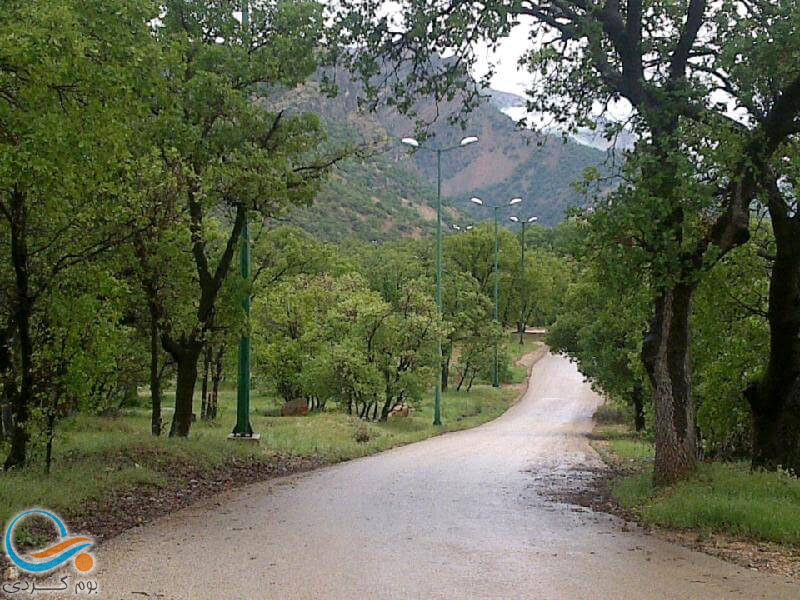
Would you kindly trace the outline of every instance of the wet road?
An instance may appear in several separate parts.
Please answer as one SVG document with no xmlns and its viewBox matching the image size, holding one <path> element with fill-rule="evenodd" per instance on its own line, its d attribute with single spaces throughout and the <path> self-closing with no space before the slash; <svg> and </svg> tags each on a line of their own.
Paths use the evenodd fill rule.
<svg viewBox="0 0 800 600">
<path fill-rule="evenodd" d="M 617 520 L 546 500 L 547 487 L 577 466 L 597 466 L 601 463 L 583 435 L 591 429 L 590 417 L 600 401 L 568 361 L 548 354 L 534 366 L 531 384 L 523 399 L 499 419 L 473 430 L 449 434 L 377 455 L 290 478 L 254 485 L 225 497 L 219 497 L 112 540 L 97 550 L 101 597 L 189 599 L 359 599 L 388 598 L 419 599 L 597 599 L 800 598 L 800 588 L 778 578 L 756 573 L 636 532 L 623 531 Z"/>
</svg>

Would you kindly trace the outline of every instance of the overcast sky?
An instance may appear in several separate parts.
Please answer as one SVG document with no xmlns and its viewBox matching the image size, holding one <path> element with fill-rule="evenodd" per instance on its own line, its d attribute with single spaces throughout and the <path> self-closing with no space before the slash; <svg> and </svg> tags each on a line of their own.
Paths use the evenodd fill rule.
<svg viewBox="0 0 800 600">
<path fill-rule="evenodd" d="M 517 63 L 529 44 L 528 35 L 530 27 L 527 23 L 523 22 L 512 30 L 510 36 L 502 41 L 497 51 L 491 53 L 485 43 L 477 44 L 476 54 L 479 59 L 474 75 L 478 77 L 484 74 L 490 64 L 494 64 L 497 71 L 492 81 L 492 88 L 502 91 L 514 93 L 523 96 L 531 80 L 531 75 L 523 71 L 518 70 Z"/>
</svg>

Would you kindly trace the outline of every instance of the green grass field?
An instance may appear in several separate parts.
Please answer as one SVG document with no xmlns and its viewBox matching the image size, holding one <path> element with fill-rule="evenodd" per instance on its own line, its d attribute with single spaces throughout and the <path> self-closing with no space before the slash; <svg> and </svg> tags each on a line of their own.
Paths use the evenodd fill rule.
<svg viewBox="0 0 800 600">
<path fill-rule="evenodd" d="M 703 462 L 692 477 L 668 488 L 658 489 L 652 485 L 652 464 L 654 453 L 653 444 L 643 436 L 633 432 L 627 424 L 599 425 L 595 430 L 593 437 L 606 443 L 595 445 L 606 460 L 632 469 L 632 474 L 619 477 L 612 485 L 612 494 L 621 506 L 633 510 L 646 524 L 682 530 L 693 530 L 702 534 L 721 533 L 756 541 L 766 541 L 792 545 L 800 544 L 800 480 L 784 473 L 751 472 L 748 464 L 740 462 Z"/>
<path fill-rule="evenodd" d="M 175 473 L 185 471 L 182 467 L 188 465 L 201 472 L 223 467 L 238 459 L 269 462 L 276 454 L 318 458 L 321 462 L 330 463 L 360 457 L 442 433 L 472 427 L 497 417 L 508 407 L 515 394 L 513 389 L 479 385 L 470 392 L 449 391 L 443 395 L 443 428 L 432 427 L 432 397 L 407 418 L 392 419 L 386 423 L 366 423 L 336 410 L 335 406 L 326 412 L 302 417 L 275 417 L 277 406 L 274 399 L 257 395 L 252 400 L 253 412 L 251 419 L 254 430 L 262 435 L 261 444 L 233 443 L 226 439 L 235 422 L 234 392 L 229 390 L 220 393 L 220 415 L 215 423 L 196 422 L 188 439 L 153 438 L 149 432 L 149 413 L 147 408 L 128 409 L 116 417 L 75 416 L 58 423 L 52 471 L 48 476 L 42 469 L 40 457 L 34 456 L 35 463 L 24 471 L 0 473 L 0 522 L 6 523 L 13 514 L 32 506 L 45 506 L 69 517 L 80 516 L 84 504 L 143 487 L 163 487 L 174 483 Z M 165 398 L 164 420 L 169 424 L 172 398 Z M 365 442 L 356 442 L 356 431 L 365 429 L 369 439 Z M 20 541 L 26 542 L 24 524 L 18 531 Z"/>
</svg>

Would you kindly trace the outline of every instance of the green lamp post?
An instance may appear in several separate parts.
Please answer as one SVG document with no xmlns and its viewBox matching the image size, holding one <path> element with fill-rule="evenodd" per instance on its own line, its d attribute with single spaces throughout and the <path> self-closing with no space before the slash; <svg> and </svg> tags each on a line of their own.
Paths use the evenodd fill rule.
<svg viewBox="0 0 800 600">
<path fill-rule="evenodd" d="M 494 269 L 493 273 L 494 285 L 494 318 L 495 322 L 499 322 L 498 309 L 498 283 L 499 279 L 498 267 L 499 245 L 498 218 L 498 210 L 506 206 L 514 205 L 522 202 L 522 198 L 513 198 L 506 204 L 492 206 L 494 214 L 494 232 L 495 236 L 494 253 Z M 499 387 L 498 343 L 494 344 L 494 355 L 492 379 L 492 384 L 495 388 Z M 483 199 L 473 197 L 469 200 L 478 205 L 484 206 Z"/>
<path fill-rule="evenodd" d="M 478 141 L 478 137 L 471 136 L 463 138 L 458 145 L 441 148 L 428 148 L 421 145 L 416 139 L 408 137 L 402 139 L 401 143 L 417 149 L 423 149 L 435 153 L 437 157 L 437 219 L 436 242 L 436 302 L 439 315 L 442 316 L 442 287 L 441 283 L 442 273 L 442 248 L 441 205 L 441 155 L 446 152 L 465 147 Z M 441 413 L 442 369 L 442 347 L 440 336 L 437 340 L 437 350 L 438 364 L 436 381 L 433 426 L 442 426 Z"/>
<path fill-rule="evenodd" d="M 519 344 L 523 345 L 524 341 L 525 323 L 524 309 L 525 305 L 523 300 L 525 291 L 524 278 L 525 236 L 525 230 L 526 224 L 536 222 L 539 218 L 535 216 L 531 217 L 526 220 L 521 220 L 515 216 L 509 217 L 512 222 L 521 222 L 521 235 L 520 239 L 521 249 L 520 274 L 520 321 Z"/>
<path fill-rule="evenodd" d="M 249 333 L 245 332 L 240 339 L 238 357 L 237 402 L 237 417 L 235 426 L 228 438 L 257 441 L 261 438 L 253 432 L 249 417 L 250 409 L 250 340 Z M 245 221 L 241 232 L 240 261 L 241 276 L 246 282 L 250 283 L 250 246 L 248 216 L 245 212 Z M 249 28 L 249 1 L 244 1 L 242 7 L 242 28 L 246 33 Z M 250 314 L 251 301 L 249 293 L 243 301 L 243 308 L 248 319 Z"/>
</svg>

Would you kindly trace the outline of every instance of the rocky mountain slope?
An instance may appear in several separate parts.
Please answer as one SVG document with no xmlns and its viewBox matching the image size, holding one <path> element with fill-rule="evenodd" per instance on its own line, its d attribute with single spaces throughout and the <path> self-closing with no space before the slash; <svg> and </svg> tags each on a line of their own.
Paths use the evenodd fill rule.
<svg viewBox="0 0 800 600">
<path fill-rule="evenodd" d="M 351 236 L 369 240 L 421 235 L 435 226 L 436 159 L 434 153 L 421 150 L 412 153 L 398 141 L 414 133 L 414 122 L 388 107 L 374 113 L 361 111 L 358 106 L 359 86 L 345 76 L 338 75 L 339 94 L 333 99 L 322 94 L 319 84 L 313 81 L 291 94 L 289 103 L 293 109 L 313 111 L 324 117 L 333 143 L 367 144 L 371 148 L 366 158 L 348 160 L 337 168 L 312 207 L 293 212 L 289 219 L 316 235 L 333 240 Z M 582 197 L 571 188 L 587 167 L 601 167 L 606 158 L 604 151 L 570 140 L 564 141 L 560 135 L 543 135 L 519 129 L 500 107 L 516 106 L 522 100 L 512 94 L 493 92 L 468 118 L 464 130 L 448 123 L 447 116 L 460 109 L 457 105 L 423 99 L 417 107 L 418 115 L 430 123 L 423 148 L 456 144 L 466 135 L 478 136 L 478 143 L 442 155 L 443 193 L 446 225 L 464 224 L 490 218 L 492 212 L 468 201 L 471 196 L 481 197 L 487 205 L 507 202 L 510 198 L 519 196 L 525 200 L 517 212 L 522 216 L 538 216 L 542 223 L 550 225 L 563 221 L 565 209 L 581 203 Z"/>
</svg>

